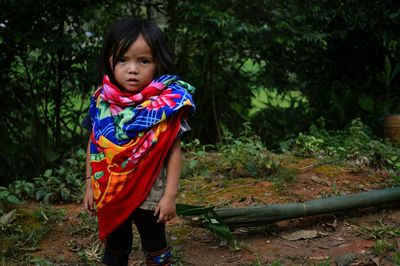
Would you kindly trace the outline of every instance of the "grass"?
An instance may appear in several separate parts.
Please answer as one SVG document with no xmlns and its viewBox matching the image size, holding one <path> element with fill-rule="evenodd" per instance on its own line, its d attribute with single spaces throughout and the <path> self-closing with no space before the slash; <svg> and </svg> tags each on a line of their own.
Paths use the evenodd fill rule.
<svg viewBox="0 0 400 266">
<path fill-rule="evenodd" d="M 55 224 L 64 218 L 64 214 L 63 210 L 57 209 L 50 205 L 40 205 L 39 207 L 31 208 L 24 208 L 20 205 L 15 211 L 15 220 L 10 220 L 10 224 L 2 224 L 1 231 L 1 235 L 0 248 L 1 252 L 0 257 L 0 261 L 10 261 L 17 264 L 22 264 L 26 261 L 31 260 L 30 256 L 30 252 L 36 251 L 41 240 L 44 239 L 53 228 Z"/>
<path fill-rule="evenodd" d="M 395 252 L 394 257 L 395 266 L 400 266 L 400 252 Z"/>
<path fill-rule="evenodd" d="M 381 239 L 378 239 L 375 243 L 373 247 L 372 246 L 372 250 L 375 256 L 381 257 L 389 251 L 392 247 L 392 245 L 386 241 Z"/>
<path fill-rule="evenodd" d="M 396 227 L 393 227 L 385 225 L 380 219 L 378 222 L 378 226 L 372 227 L 366 227 L 360 228 L 359 233 L 366 238 L 381 239 L 388 237 L 400 237 L 400 228 Z"/>
</svg>

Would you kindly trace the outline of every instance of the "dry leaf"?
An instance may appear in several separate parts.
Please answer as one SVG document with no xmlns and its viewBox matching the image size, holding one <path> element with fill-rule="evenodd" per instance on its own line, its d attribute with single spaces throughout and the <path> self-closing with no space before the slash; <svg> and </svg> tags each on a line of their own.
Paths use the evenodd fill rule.
<svg viewBox="0 0 400 266">
<path fill-rule="evenodd" d="M 291 241 L 303 239 L 309 239 L 313 238 L 318 237 L 318 232 L 315 230 L 301 230 L 287 234 L 285 234 L 281 236 L 283 239 Z"/>
<path fill-rule="evenodd" d="M 3 225 L 12 223 L 15 219 L 15 214 L 16 210 L 12 210 L 12 211 L 8 213 L 1 216 L 0 219 L 0 224 Z"/>
<path fill-rule="evenodd" d="M 317 183 L 322 184 L 322 183 L 328 185 L 326 186 L 331 186 L 331 182 L 325 179 L 320 178 L 317 176 L 313 176 L 312 175 L 311 180 Z"/>
<path fill-rule="evenodd" d="M 239 255 L 235 255 L 230 257 L 225 261 L 227 262 L 233 262 L 238 260 L 242 258 L 244 256 L 240 254 Z"/>
<path fill-rule="evenodd" d="M 372 261 L 375 265 L 379 266 L 380 264 L 380 258 L 378 257 L 376 257 L 372 259 Z"/>
<path fill-rule="evenodd" d="M 312 256 L 314 257 L 309 257 L 309 259 L 314 260 L 321 261 L 329 259 L 329 256 Z"/>
</svg>

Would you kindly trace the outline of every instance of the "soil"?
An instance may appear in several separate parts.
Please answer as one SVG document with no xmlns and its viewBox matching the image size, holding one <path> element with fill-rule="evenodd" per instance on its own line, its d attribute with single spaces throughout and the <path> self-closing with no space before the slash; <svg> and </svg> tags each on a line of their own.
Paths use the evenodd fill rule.
<svg viewBox="0 0 400 266">
<path fill-rule="evenodd" d="M 385 234 L 381 236 L 389 246 L 382 254 L 378 252 L 376 235 L 363 233 L 367 229 L 381 228 L 382 231 L 400 227 L 400 203 L 396 203 L 383 206 L 376 206 L 337 213 L 330 213 L 322 215 L 285 220 L 257 228 L 239 228 L 234 231 L 236 242 L 227 243 L 204 228 L 194 226 L 188 218 L 176 217 L 167 224 L 168 239 L 173 249 L 176 261 L 175 265 L 217 266 L 228 265 L 395 265 L 395 254 L 400 252 L 400 236 Z M 230 208 L 264 204 L 270 204 L 307 201 L 313 199 L 380 189 L 387 185 L 386 173 L 361 167 L 341 167 L 330 164 L 319 165 L 312 159 L 295 159 L 286 165 L 298 171 L 296 178 L 278 187 L 268 180 L 259 180 L 252 178 L 228 179 L 217 176 L 211 179 L 194 178 L 181 180 L 181 191 L 178 202 L 182 203 L 202 205 L 212 205 L 224 208 Z M 83 252 L 85 245 L 96 243 L 96 239 L 84 235 L 72 234 L 72 228 L 80 228 L 82 205 L 73 204 L 55 206 L 65 210 L 66 218 L 53 226 L 53 230 L 41 243 L 38 250 L 31 255 L 53 262 L 57 265 L 84 265 L 78 251 Z M 144 265 L 140 249 L 140 242 L 136 237 L 129 265 Z M 101 244 L 92 246 L 92 259 L 100 256 Z M 298 240 L 291 240 L 287 237 L 292 233 L 298 233 Z"/>
</svg>

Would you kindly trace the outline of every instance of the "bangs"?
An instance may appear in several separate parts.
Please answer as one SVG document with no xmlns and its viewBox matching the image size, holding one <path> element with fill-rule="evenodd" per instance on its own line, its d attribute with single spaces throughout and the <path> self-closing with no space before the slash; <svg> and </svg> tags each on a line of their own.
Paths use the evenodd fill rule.
<svg viewBox="0 0 400 266">
<path fill-rule="evenodd" d="M 123 56 L 129 48 L 131 44 L 133 41 L 127 37 L 118 42 L 112 47 L 111 51 L 110 56 L 112 59 L 113 68 L 118 60 L 123 57 Z"/>
</svg>

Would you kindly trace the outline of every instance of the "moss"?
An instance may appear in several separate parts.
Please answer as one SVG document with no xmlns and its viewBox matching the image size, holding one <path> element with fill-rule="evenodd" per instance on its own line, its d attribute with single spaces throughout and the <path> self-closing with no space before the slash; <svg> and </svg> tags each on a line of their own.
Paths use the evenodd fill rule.
<svg viewBox="0 0 400 266">
<path fill-rule="evenodd" d="M 172 226 L 168 227 L 168 237 L 170 242 L 175 246 L 183 245 L 186 241 L 187 237 L 193 234 L 193 228 L 189 226 L 184 226 L 180 225 L 178 226 Z"/>
<path fill-rule="evenodd" d="M 332 177 L 346 172 L 346 170 L 341 167 L 340 167 L 333 165 L 324 165 L 317 167 L 315 170 L 316 173 L 318 173 L 322 174 L 326 176 Z"/>
<path fill-rule="evenodd" d="M 12 257 L 21 256 L 23 252 L 21 252 L 24 248 L 28 249 L 33 248 L 38 244 L 51 229 L 50 225 L 42 221 L 41 221 L 37 215 L 37 211 L 38 207 L 28 207 L 25 205 L 21 206 L 16 206 L 17 211 L 16 218 L 12 225 L 11 229 L 6 232 L 2 232 L 2 240 L 0 243 L 1 256 L 8 257 Z"/>
</svg>

